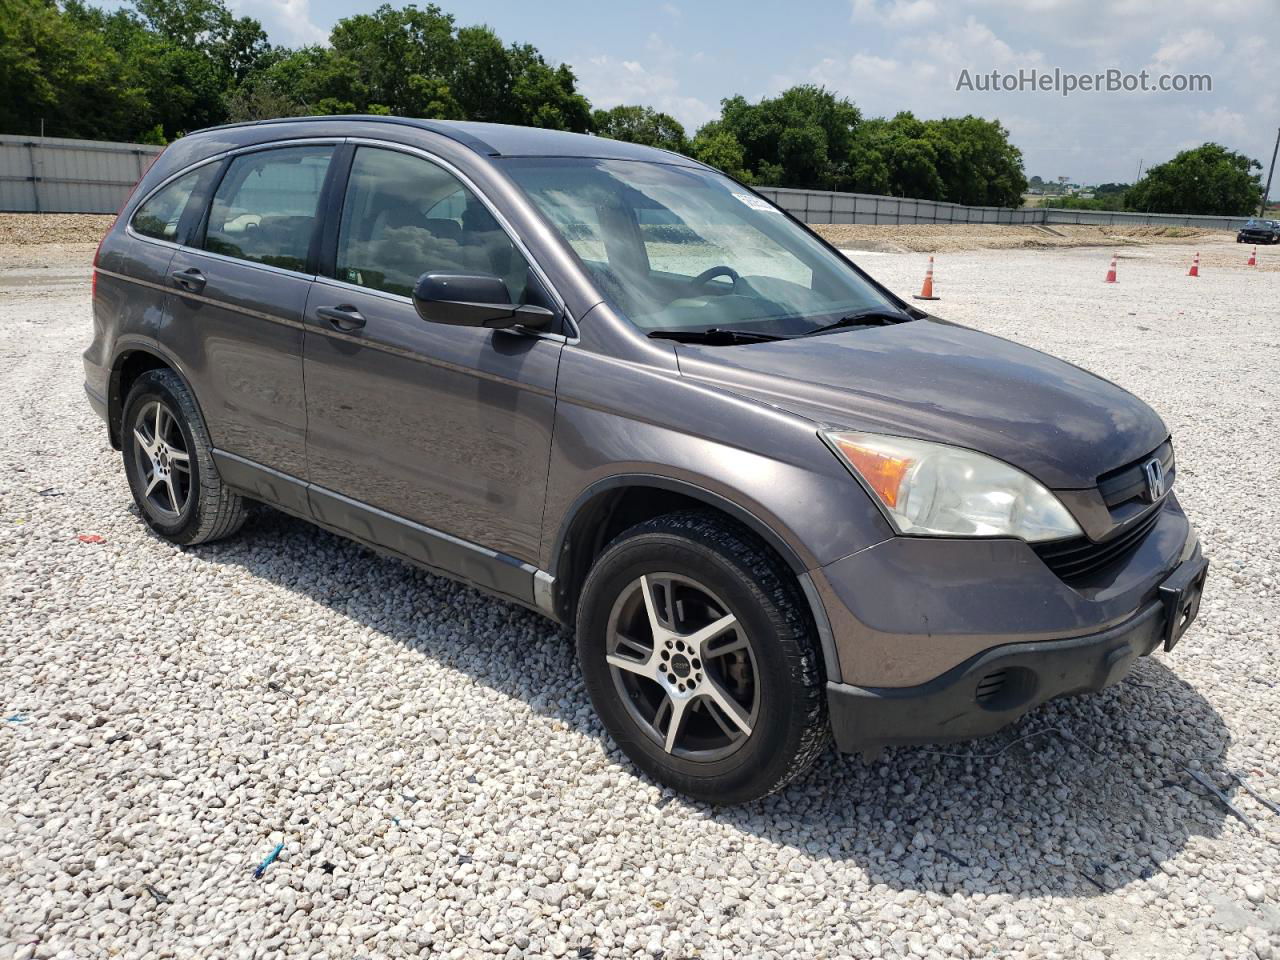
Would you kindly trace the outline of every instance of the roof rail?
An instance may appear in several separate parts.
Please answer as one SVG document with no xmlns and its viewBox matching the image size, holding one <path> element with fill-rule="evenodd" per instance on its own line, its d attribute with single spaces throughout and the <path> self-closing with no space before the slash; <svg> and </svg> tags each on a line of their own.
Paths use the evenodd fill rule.
<svg viewBox="0 0 1280 960">
<path fill-rule="evenodd" d="M 446 137 L 477 152 L 499 157 L 500 152 L 484 141 L 465 132 L 451 127 L 448 123 L 429 119 L 379 115 L 344 114 L 340 115 L 314 115 L 246 121 L 211 126 L 192 131 L 188 135 L 220 130 L 288 123 L 338 121 L 354 121 L 388 123 L 423 129 Z"/>
</svg>

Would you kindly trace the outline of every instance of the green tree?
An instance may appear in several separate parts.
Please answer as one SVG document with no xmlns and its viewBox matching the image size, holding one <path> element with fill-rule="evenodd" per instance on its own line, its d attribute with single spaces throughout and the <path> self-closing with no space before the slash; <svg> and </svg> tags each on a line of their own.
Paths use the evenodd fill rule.
<svg viewBox="0 0 1280 960">
<path fill-rule="evenodd" d="M 721 116 L 712 132 L 729 134 L 742 148 L 744 166 L 757 182 L 772 185 L 819 189 L 843 189 L 849 185 L 848 162 L 856 128 L 861 121 L 861 113 L 851 102 L 817 86 L 805 85 L 790 88 L 773 98 L 766 98 L 753 105 L 740 95 L 723 100 Z"/>
<path fill-rule="evenodd" d="M 328 47 L 313 45 L 290 51 L 278 51 L 249 76 L 241 87 L 242 95 L 240 103 L 246 105 L 254 102 L 255 98 L 274 99 L 286 107 L 286 115 L 358 113 L 357 99 L 367 111 L 367 88 L 356 75 L 357 67 Z"/>
<path fill-rule="evenodd" d="M 1086 198 L 1073 195 L 1042 197 L 1038 206 L 1051 208 L 1108 211 L 1121 211 L 1126 209 L 1123 194 L 1096 197 Z"/>
<path fill-rule="evenodd" d="M 1023 172 L 1021 151 L 1008 140 L 1008 131 L 998 122 L 971 116 L 925 121 L 925 138 L 933 144 L 936 152 L 938 175 L 944 186 L 943 200 L 963 204 L 1020 207 L 1028 183 Z"/>
<path fill-rule="evenodd" d="M 576 77 L 567 65 L 561 64 L 553 68 L 547 64 L 535 48 L 527 44 L 513 44 L 508 51 L 511 63 L 512 82 L 511 95 L 516 110 L 514 122 L 532 126 L 576 132 L 590 131 L 591 111 L 589 101 L 576 90 Z"/>
<path fill-rule="evenodd" d="M 690 145 L 690 152 L 695 159 L 719 170 L 744 183 L 754 183 L 754 178 L 751 172 L 745 169 L 745 154 L 742 146 L 730 132 L 722 127 L 719 121 L 713 121 L 701 127 Z"/>
<path fill-rule="evenodd" d="M 1262 193 L 1261 164 L 1245 155 L 1230 151 L 1217 143 L 1207 142 L 1199 147 L 1179 153 L 1170 161 L 1150 168 L 1145 176 L 1128 190 L 1125 198 L 1130 209 L 1143 212 L 1235 216 L 1247 215 L 1256 210 Z"/>
<path fill-rule="evenodd" d="M 221 0 L 132 0 L 146 25 L 157 35 L 183 51 L 196 51 L 208 58 L 221 75 L 224 85 L 241 81 L 271 48 L 261 24 L 250 17 L 235 17 Z"/>
<path fill-rule="evenodd" d="M 454 66 L 455 48 L 452 17 L 433 4 L 421 9 L 411 4 L 398 9 L 385 3 L 370 14 L 359 14 L 340 20 L 330 33 L 330 50 L 336 64 L 352 78 L 341 85 L 342 91 L 326 90 L 322 95 L 343 101 L 349 95 L 357 110 L 362 112 L 380 104 L 396 114 L 432 118 L 457 119 L 461 113 L 449 85 Z M 337 79 L 326 70 L 328 80 Z"/>
<path fill-rule="evenodd" d="M 260 67 L 245 83 L 254 89 L 265 84 L 268 90 L 237 99 L 237 109 L 250 109 L 253 103 L 297 105 L 313 113 L 379 113 L 430 118 L 479 120 L 585 131 L 590 127 L 590 105 L 576 90 L 576 79 L 567 65 L 550 66 L 534 47 L 523 43 L 505 46 L 487 26 L 455 29 L 453 18 L 435 6 L 395 8 L 385 4 L 372 13 L 344 18 L 332 29 L 329 46 L 311 46 L 279 56 L 264 57 Z"/>
<path fill-rule="evenodd" d="M 463 115 L 469 120 L 512 123 L 518 112 L 517 106 L 512 100 L 512 89 L 514 84 L 513 61 L 509 51 L 493 30 L 486 26 L 460 28 L 454 41 L 456 45 L 453 88 Z"/>
<path fill-rule="evenodd" d="M 592 113 L 592 124 L 597 134 L 610 138 L 683 153 L 688 152 L 689 147 L 684 128 L 674 117 L 646 106 L 620 105 L 607 110 L 597 109 Z"/>
<path fill-rule="evenodd" d="M 0 132 L 38 134 L 42 119 L 47 135 L 127 140 L 144 127 L 137 125 L 137 118 L 148 110 L 146 96 L 128 76 L 128 66 L 105 37 L 88 30 L 61 12 L 51 0 L 0 0 Z"/>
<path fill-rule="evenodd" d="M 256 83 L 240 85 L 228 98 L 226 105 L 226 121 L 231 122 L 253 121 L 293 116 L 302 116 L 312 112 L 273 82 L 261 77 Z"/>
<path fill-rule="evenodd" d="M 997 122 L 971 116 L 922 121 L 907 111 L 892 118 L 867 120 L 858 126 L 849 162 L 849 178 L 855 191 L 945 201 L 973 205 L 1019 206 L 1027 186 L 1020 151 L 1009 142 L 1007 131 Z"/>
<path fill-rule="evenodd" d="M 851 153 L 850 176 L 851 187 L 854 191 L 926 199 L 945 199 L 946 187 L 938 172 L 939 154 L 936 142 L 929 134 L 929 125 L 905 111 L 890 119 L 879 118 L 866 121 L 859 127 Z"/>
</svg>

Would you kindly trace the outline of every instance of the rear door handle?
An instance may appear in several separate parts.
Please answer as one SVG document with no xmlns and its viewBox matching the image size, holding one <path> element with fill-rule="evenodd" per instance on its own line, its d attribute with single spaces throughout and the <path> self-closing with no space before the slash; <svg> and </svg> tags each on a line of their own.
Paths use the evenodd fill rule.
<svg viewBox="0 0 1280 960">
<path fill-rule="evenodd" d="M 333 307 L 321 307 L 316 310 L 317 316 L 326 319 L 335 328 L 342 331 L 350 331 L 359 329 L 365 326 L 366 321 L 355 306 L 345 304 Z"/>
<path fill-rule="evenodd" d="M 193 267 L 186 270 L 178 270 L 171 272 L 170 276 L 177 285 L 193 293 L 198 293 L 202 291 L 207 283 L 207 279 L 199 269 Z"/>
</svg>

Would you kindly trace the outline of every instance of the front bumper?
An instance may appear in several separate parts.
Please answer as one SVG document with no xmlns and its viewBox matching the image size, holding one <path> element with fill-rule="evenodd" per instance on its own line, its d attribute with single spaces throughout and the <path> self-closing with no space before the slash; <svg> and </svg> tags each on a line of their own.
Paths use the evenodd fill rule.
<svg viewBox="0 0 1280 960">
<path fill-rule="evenodd" d="M 1208 563 L 1198 548 L 1166 578 L 1157 594 L 1134 617 L 1101 632 L 1062 640 L 1006 644 L 981 652 L 930 681 L 907 687 L 864 687 L 832 681 L 828 685 L 828 702 L 836 745 L 840 750 L 872 754 L 883 746 L 956 741 L 993 734 L 1046 701 L 1070 694 L 1099 691 L 1120 681 L 1138 659 L 1162 644 L 1170 650 L 1197 615 Z"/>
<path fill-rule="evenodd" d="M 861 687 L 910 687 L 926 683 L 987 650 L 1011 644 L 1056 641 L 1095 634 L 1124 623 L 1156 599 L 1157 586 L 1198 549 L 1198 540 L 1174 493 L 1170 491 L 1154 527 L 1128 555 L 1081 582 L 1068 585 L 1053 572 L 1027 543 L 1019 540 L 895 537 L 809 572 L 830 627 L 833 669 L 830 679 Z"/>
<path fill-rule="evenodd" d="M 92 408 L 104 421 L 108 420 L 109 412 L 107 398 L 97 391 L 86 381 L 84 388 L 89 403 Z"/>
</svg>

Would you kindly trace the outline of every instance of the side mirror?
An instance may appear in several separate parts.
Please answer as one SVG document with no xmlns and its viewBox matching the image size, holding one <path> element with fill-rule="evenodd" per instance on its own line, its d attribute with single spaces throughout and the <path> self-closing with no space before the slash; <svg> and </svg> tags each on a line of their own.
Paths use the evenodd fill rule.
<svg viewBox="0 0 1280 960">
<path fill-rule="evenodd" d="M 496 329 L 524 326 L 533 329 L 544 329 L 549 326 L 555 314 L 541 306 L 513 304 L 504 281 L 495 275 L 467 275 L 428 273 L 420 277 L 414 287 L 413 302 L 420 317 L 429 322 Z"/>
</svg>

